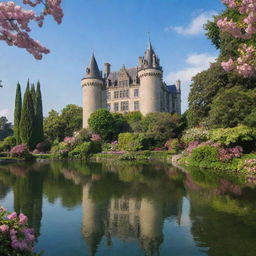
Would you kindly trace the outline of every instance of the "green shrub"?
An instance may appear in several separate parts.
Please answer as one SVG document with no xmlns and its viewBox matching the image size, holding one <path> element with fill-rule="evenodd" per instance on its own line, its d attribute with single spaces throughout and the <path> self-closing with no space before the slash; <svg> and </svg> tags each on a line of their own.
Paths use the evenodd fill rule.
<svg viewBox="0 0 256 256">
<path fill-rule="evenodd" d="M 126 161 L 136 160 L 136 156 L 135 153 L 128 152 L 130 153 L 127 153 L 123 155 L 119 156 L 119 158 L 117 159 L 122 160 L 128 160 Z"/>
<path fill-rule="evenodd" d="M 168 150 L 169 152 L 174 154 L 180 151 L 183 147 L 184 146 L 180 143 L 179 139 L 170 139 L 165 143 L 165 147 L 169 149 Z"/>
<path fill-rule="evenodd" d="M 8 136 L 10 137 L 6 137 L 3 141 L 0 142 L 0 151 L 10 151 L 12 147 L 14 147 L 16 144 L 16 140 L 14 136 Z"/>
<path fill-rule="evenodd" d="M 142 136 L 141 134 L 125 133 L 120 133 L 118 137 L 118 146 L 120 150 L 133 151 L 138 151 L 142 149 L 143 148 L 142 141 Z"/>
<path fill-rule="evenodd" d="M 103 152 L 107 152 L 111 150 L 111 143 L 103 143 L 102 146 L 102 150 Z"/>
<path fill-rule="evenodd" d="M 92 142 L 85 142 L 81 144 L 80 144 L 73 149 L 73 150 L 68 153 L 68 156 L 71 158 L 88 158 L 89 154 L 92 152 L 93 144 Z"/>
<path fill-rule="evenodd" d="M 200 146 L 194 149 L 193 150 L 189 158 L 189 165 L 192 166 L 197 166 L 203 168 L 209 168 L 211 167 L 213 163 L 220 162 L 218 148 L 208 145 L 204 145 L 206 146 Z"/>
<path fill-rule="evenodd" d="M 98 153 L 102 152 L 102 146 L 100 141 L 93 141 L 92 140 L 91 145 L 90 153 Z"/>
<path fill-rule="evenodd" d="M 210 131 L 210 139 L 215 142 L 221 143 L 223 145 L 227 146 L 236 145 L 240 145 L 244 147 L 245 150 L 247 146 L 248 147 L 252 147 L 255 145 L 256 135 L 256 128 L 252 128 L 242 125 L 236 127 L 232 128 L 224 128 L 214 129 Z"/>
</svg>

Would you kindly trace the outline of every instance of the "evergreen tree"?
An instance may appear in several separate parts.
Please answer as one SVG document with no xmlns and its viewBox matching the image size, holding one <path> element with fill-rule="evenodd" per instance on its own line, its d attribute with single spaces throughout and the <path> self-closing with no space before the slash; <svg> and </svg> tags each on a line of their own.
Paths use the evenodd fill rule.
<svg viewBox="0 0 256 256">
<path fill-rule="evenodd" d="M 40 86 L 40 82 L 38 80 L 37 85 L 37 86 L 35 98 L 35 135 L 35 139 L 36 143 L 42 142 L 44 138 L 43 125 L 43 112 L 42 99 Z"/>
<path fill-rule="evenodd" d="M 15 104 L 14 121 L 14 136 L 16 140 L 16 144 L 20 144 L 21 143 L 20 132 L 20 121 L 21 119 L 22 103 L 21 88 L 19 82 L 17 85 L 16 93 Z"/>
<path fill-rule="evenodd" d="M 32 83 L 30 91 L 31 93 L 32 98 L 34 107 L 34 112 L 36 112 L 36 94 L 35 85 L 33 84 Z"/>
<path fill-rule="evenodd" d="M 28 83 L 26 91 L 24 95 L 22 109 L 21 113 L 20 128 L 20 136 L 22 143 L 27 145 L 30 150 L 34 149 L 35 144 L 34 139 L 34 109 L 33 102 L 31 94 L 29 87 L 29 83 Z"/>
</svg>

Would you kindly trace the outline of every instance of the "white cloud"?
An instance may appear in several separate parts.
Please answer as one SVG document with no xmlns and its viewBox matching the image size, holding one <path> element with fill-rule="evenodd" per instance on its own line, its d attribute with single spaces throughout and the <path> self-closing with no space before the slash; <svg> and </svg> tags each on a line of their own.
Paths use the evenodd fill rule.
<svg viewBox="0 0 256 256">
<path fill-rule="evenodd" d="M 181 85 L 182 107 L 182 112 L 183 112 L 187 109 L 188 101 L 189 89 L 190 91 L 189 85 L 191 82 L 192 77 L 196 75 L 198 73 L 209 68 L 210 67 L 210 63 L 214 63 L 217 56 L 213 56 L 207 53 L 204 53 L 200 54 L 190 54 L 185 61 L 187 65 L 184 69 L 179 70 L 175 72 L 170 72 L 167 76 L 165 80 L 169 83 L 172 84 L 177 80 L 181 80 Z"/>
<path fill-rule="evenodd" d="M 9 120 L 7 121 L 12 121 L 11 114 L 11 110 L 9 109 L 0 109 L 0 117 L 3 116 L 4 116 Z"/>
<path fill-rule="evenodd" d="M 186 61 L 187 67 L 183 69 L 176 72 L 170 72 L 167 76 L 166 80 L 173 83 L 173 81 L 175 81 L 179 79 L 184 83 L 188 83 L 190 82 L 192 77 L 196 75 L 198 73 L 209 68 L 210 64 L 211 63 L 215 62 L 216 56 L 212 56 L 207 53 L 203 53 L 201 54 L 192 54 L 187 57 Z"/>
<path fill-rule="evenodd" d="M 173 26 L 167 27 L 166 26 L 165 31 L 169 31 L 173 30 L 179 34 L 184 35 L 188 35 L 190 36 L 202 34 L 204 32 L 203 25 L 207 23 L 207 21 L 211 20 L 213 19 L 213 15 L 216 15 L 217 13 L 213 11 L 209 12 L 204 12 L 199 15 L 193 19 L 189 25 L 187 27 L 181 26 L 171 27 Z"/>
</svg>

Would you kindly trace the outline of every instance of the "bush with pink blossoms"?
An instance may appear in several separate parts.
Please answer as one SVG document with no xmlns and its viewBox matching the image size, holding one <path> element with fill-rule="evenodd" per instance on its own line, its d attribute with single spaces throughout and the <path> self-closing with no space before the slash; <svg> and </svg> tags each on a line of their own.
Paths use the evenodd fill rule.
<svg viewBox="0 0 256 256">
<path fill-rule="evenodd" d="M 19 256 L 21 255 L 26 256 L 35 256 L 42 255 L 42 253 L 38 254 L 35 252 L 33 247 L 35 242 L 34 230 L 28 227 L 27 221 L 27 217 L 21 213 L 18 215 L 14 212 L 10 213 L 4 208 L 0 206 L 0 242 L 1 240 L 0 247 L 0 255 L 4 255 Z"/>
<path fill-rule="evenodd" d="M 97 141 L 98 142 L 102 140 L 102 139 L 100 135 L 101 134 L 92 134 L 91 139 L 91 141 Z"/>
<path fill-rule="evenodd" d="M 228 161 L 234 158 L 240 158 L 242 156 L 243 152 L 243 148 L 240 146 L 235 146 L 237 147 L 229 148 L 219 148 L 219 156 L 221 161 Z"/>
<path fill-rule="evenodd" d="M 10 152 L 11 157 L 15 157 L 22 158 L 26 160 L 32 160 L 33 158 L 33 157 L 28 150 L 27 146 L 23 144 L 19 144 L 21 145 L 18 145 L 12 148 Z"/>
<path fill-rule="evenodd" d="M 178 140 L 180 139 L 177 139 L 173 138 L 175 139 L 170 139 L 166 142 L 164 146 L 168 149 L 168 151 L 172 153 L 176 153 L 180 151 L 180 150 L 184 148 L 184 145 Z"/>
</svg>

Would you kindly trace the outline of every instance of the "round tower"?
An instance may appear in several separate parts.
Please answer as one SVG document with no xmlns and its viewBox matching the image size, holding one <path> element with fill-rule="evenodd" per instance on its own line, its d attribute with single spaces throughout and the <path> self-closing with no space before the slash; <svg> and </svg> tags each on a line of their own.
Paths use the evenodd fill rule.
<svg viewBox="0 0 256 256">
<path fill-rule="evenodd" d="M 140 112 L 144 115 L 153 112 L 161 112 L 161 97 L 162 77 L 163 73 L 162 68 L 159 63 L 159 59 L 155 53 L 153 49 L 150 40 L 147 49 L 143 57 L 139 59 L 139 67 L 138 76 L 140 80 Z"/>
<path fill-rule="evenodd" d="M 84 78 L 83 78 L 81 82 L 83 93 L 83 128 L 87 128 L 88 126 L 88 120 L 91 114 L 98 109 L 105 107 L 105 102 L 106 100 L 104 96 L 105 95 L 104 90 L 104 81 L 99 70 L 94 54 L 93 54 L 87 69 L 86 70 L 86 74 Z"/>
</svg>

